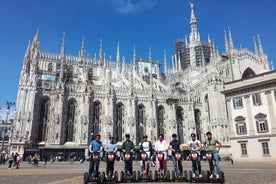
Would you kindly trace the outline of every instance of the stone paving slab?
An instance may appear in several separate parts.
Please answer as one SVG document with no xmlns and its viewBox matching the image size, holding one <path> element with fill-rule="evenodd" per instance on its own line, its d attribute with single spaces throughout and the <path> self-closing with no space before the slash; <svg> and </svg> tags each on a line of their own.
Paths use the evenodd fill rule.
<svg viewBox="0 0 276 184">
<path fill-rule="evenodd" d="M 40 164 L 39 167 L 35 167 L 26 163 L 22 163 L 20 169 L 16 169 L 8 170 L 6 165 L 0 165 L 0 184 L 65 184 L 81 184 L 83 180 L 83 173 L 88 171 L 88 162 L 81 164 L 77 162 L 71 164 L 67 162 L 58 162 L 53 164 L 49 163 L 45 165 Z M 276 162 L 235 162 L 234 166 L 227 162 L 220 162 L 220 165 L 223 170 L 225 174 L 227 184 L 276 184 Z M 123 162 L 116 162 L 115 170 L 120 171 L 123 169 Z M 184 170 L 191 170 L 191 162 L 183 162 L 184 166 Z M 208 169 L 208 163 L 202 162 L 202 166 L 204 170 Z M 139 168 L 139 163 L 133 163 L 136 172 Z M 168 169 L 172 171 L 172 163 L 168 161 Z M 105 170 L 105 163 L 101 163 L 101 171 Z"/>
</svg>

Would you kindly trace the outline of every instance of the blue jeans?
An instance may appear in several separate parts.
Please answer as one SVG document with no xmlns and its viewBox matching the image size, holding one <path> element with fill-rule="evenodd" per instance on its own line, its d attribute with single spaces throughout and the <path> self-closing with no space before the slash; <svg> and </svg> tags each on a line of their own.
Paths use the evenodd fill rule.
<svg viewBox="0 0 276 184">
<path fill-rule="evenodd" d="M 174 156 L 172 156 L 172 159 L 175 173 L 178 174 L 182 173 L 183 171 L 182 160 L 176 161 Z M 178 169 L 177 167 L 178 164 Z"/>
<path fill-rule="evenodd" d="M 88 174 L 90 175 L 88 176 L 92 176 L 98 177 L 98 174 L 100 162 L 100 158 L 95 162 L 93 162 L 92 155 L 90 157 L 89 172 Z M 95 165 L 96 167 L 94 170 Z M 92 174 L 93 171 L 93 175 Z"/>
<path fill-rule="evenodd" d="M 213 153 L 213 160 L 215 161 L 216 169 L 215 167 L 216 171 L 216 174 L 219 174 L 220 172 L 219 162 L 218 153 Z M 211 174 L 213 173 L 214 169 L 214 165 L 212 160 L 210 161 L 209 162 L 209 166 Z"/>
<path fill-rule="evenodd" d="M 200 175 L 201 173 L 201 159 L 199 154 L 198 156 L 198 160 L 197 161 L 193 161 L 192 159 L 192 171 L 194 174 L 197 169 L 199 172 Z"/>
<path fill-rule="evenodd" d="M 148 158 L 145 162 L 145 165 L 147 174 L 148 176 L 149 166 L 150 161 Z M 140 170 L 140 174 L 143 175 L 143 162 L 141 159 Z"/>
<path fill-rule="evenodd" d="M 124 159 L 124 167 L 125 175 L 127 175 L 129 170 L 129 173 L 131 176 L 133 171 L 132 160 L 128 161 L 125 161 Z"/>
</svg>

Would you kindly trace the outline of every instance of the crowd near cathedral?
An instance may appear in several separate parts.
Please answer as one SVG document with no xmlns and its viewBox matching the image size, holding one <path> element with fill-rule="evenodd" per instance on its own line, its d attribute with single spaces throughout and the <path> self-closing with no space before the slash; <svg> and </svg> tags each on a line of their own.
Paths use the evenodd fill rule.
<svg viewBox="0 0 276 184">
<path fill-rule="evenodd" d="M 84 154 L 88 144 L 95 134 L 100 134 L 103 142 L 108 140 L 109 135 L 113 135 L 119 145 L 124 139 L 124 135 L 129 132 L 131 140 L 137 145 L 142 141 L 143 135 L 148 135 L 148 139 L 154 143 L 162 132 L 166 140 L 170 140 L 173 133 L 177 134 L 179 140 L 185 145 L 190 139 L 190 133 L 196 133 L 198 139 L 204 142 L 206 138 L 205 132 L 209 131 L 222 143 L 221 154 L 231 154 L 237 158 L 253 158 L 276 157 L 276 152 L 272 150 L 272 142 L 276 140 L 276 75 L 271 67 L 261 42 L 261 36 L 255 35 L 252 40 L 254 51 L 243 48 L 236 49 L 230 28 L 223 29 L 225 46 L 223 53 L 219 53 L 218 49 L 210 37 L 206 40 L 201 40 L 194 6 L 190 4 L 190 30 L 184 38 L 176 39 L 174 53 L 168 53 L 161 51 L 164 56 L 160 62 L 152 60 L 151 48 L 148 52 L 148 58 L 138 59 L 134 46 L 131 61 L 127 61 L 120 53 L 120 47 L 118 43 L 114 60 L 106 59 L 101 40 L 95 57 L 89 57 L 86 53 L 84 39 L 78 56 L 74 56 L 66 52 L 66 42 L 65 35 L 61 39 L 60 52 L 56 53 L 40 50 L 39 31 L 35 33 L 33 40 L 29 42 L 23 61 L 23 66 L 20 75 L 13 132 L 10 152 L 17 152 L 21 154 L 31 149 L 40 151 L 48 155 L 73 152 L 78 155 Z"/>
</svg>

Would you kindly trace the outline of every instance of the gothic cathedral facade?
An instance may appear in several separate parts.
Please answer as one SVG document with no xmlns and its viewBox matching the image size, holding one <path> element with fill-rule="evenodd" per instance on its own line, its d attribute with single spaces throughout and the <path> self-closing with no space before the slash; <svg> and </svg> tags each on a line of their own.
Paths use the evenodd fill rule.
<svg viewBox="0 0 276 184">
<path fill-rule="evenodd" d="M 175 44 L 175 52 L 172 56 L 172 68 L 167 68 L 167 59 L 166 54 L 164 50 L 163 69 L 161 73 L 161 64 L 151 60 L 151 50 L 147 60 L 137 60 L 134 47 L 132 62 L 127 62 L 120 54 L 119 42 L 117 49 L 116 60 L 105 59 L 101 41 L 98 57 L 90 58 L 86 54 L 83 40 L 79 56 L 73 56 L 65 53 L 65 35 L 61 45 L 61 52 L 57 54 L 45 52 L 40 49 L 39 34 L 35 34 L 33 41 L 29 43 L 25 56 L 19 82 L 17 101 L 17 110 L 14 121 L 14 131 L 12 136 L 11 151 L 23 154 L 25 148 L 54 149 L 68 148 L 84 150 L 95 134 L 101 134 L 103 142 L 107 141 L 109 135 L 114 135 L 116 142 L 122 142 L 126 133 L 130 134 L 136 145 L 142 140 L 143 135 L 147 134 L 150 140 L 154 142 L 160 133 L 164 133 L 165 139 L 169 140 L 172 133 L 176 133 L 182 143 L 187 143 L 191 133 L 196 133 L 199 140 L 204 141 L 206 132 L 211 131 L 215 137 L 219 139 L 226 149 L 222 149 L 226 154 L 230 147 L 229 126 L 225 98 L 222 94 L 224 83 L 269 71 L 269 64 L 267 56 L 263 51 L 259 36 L 254 41 L 254 53 L 244 48 L 235 49 L 230 30 L 225 33 L 225 52 L 220 54 L 210 37 L 206 42 L 200 40 L 193 4 L 191 7 L 190 30 L 189 38 L 179 39 Z"/>
</svg>

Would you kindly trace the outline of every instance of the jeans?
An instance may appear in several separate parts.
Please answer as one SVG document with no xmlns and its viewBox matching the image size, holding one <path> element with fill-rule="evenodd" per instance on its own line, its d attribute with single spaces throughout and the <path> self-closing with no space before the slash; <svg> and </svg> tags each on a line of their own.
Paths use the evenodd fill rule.
<svg viewBox="0 0 276 184">
<path fill-rule="evenodd" d="M 200 175 L 201 173 L 201 160 L 200 156 L 198 156 L 198 160 L 197 161 L 193 161 L 192 159 L 192 171 L 194 174 L 197 169 L 199 172 L 198 174 Z"/>
<path fill-rule="evenodd" d="M 140 174 L 143 175 L 143 162 L 145 162 L 145 165 L 147 174 L 148 176 L 149 169 L 149 165 L 150 161 L 148 158 L 146 161 L 142 161 L 141 159 L 140 170 Z"/>
<path fill-rule="evenodd" d="M 88 172 L 89 176 L 92 176 L 92 172 L 94 172 L 93 175 L 93 176 L 98 177 L 99 166 L 100 164 L 100 158 L 97 158 L 99 159 L 95 162 L 93 162 L 92 155 L 90 157 L 89 174 Z M 95 171 L 94 169 L 95 165 L 96 166 Z"/>
<path fill-rule="evenodd" d="M 174 156 L 172 156 L 172 159 L 175 173 L 178 174 L 182 173 L 183 171 L 182 160 L 180 160 L 176 161 Z M 178 164 L 178 169 L 177 167 Z"/>
<path fill-rule="evenodd" d="M 107 159 L 106 171 L 106 173 L 108 176 L 110 171 L 111 174 L 110 175 L 113 175 L 114 169 L 114 161 L 109 161 Z"/>
<path fill-rule="evenodd" d="M 129 173 L 131 176 L 133 171 L 132 160 L 128 161 L 124 160 L 124 167 L 125 175 L 129 174 L 128 173 L 129 170 Z"/>
<path fill-rule="evenodd" d="M 213 158 L 214 159 L 210 161 L 209 162 L 209 166 L 211 174 L 214 172 L 214 166 L 213 161 L 214 160 L 215 161 L 216 169 L 216 174 L 219 174 L 220 170 L 219 163 L 218 153 L 213 153 Z"/>
</svg>

